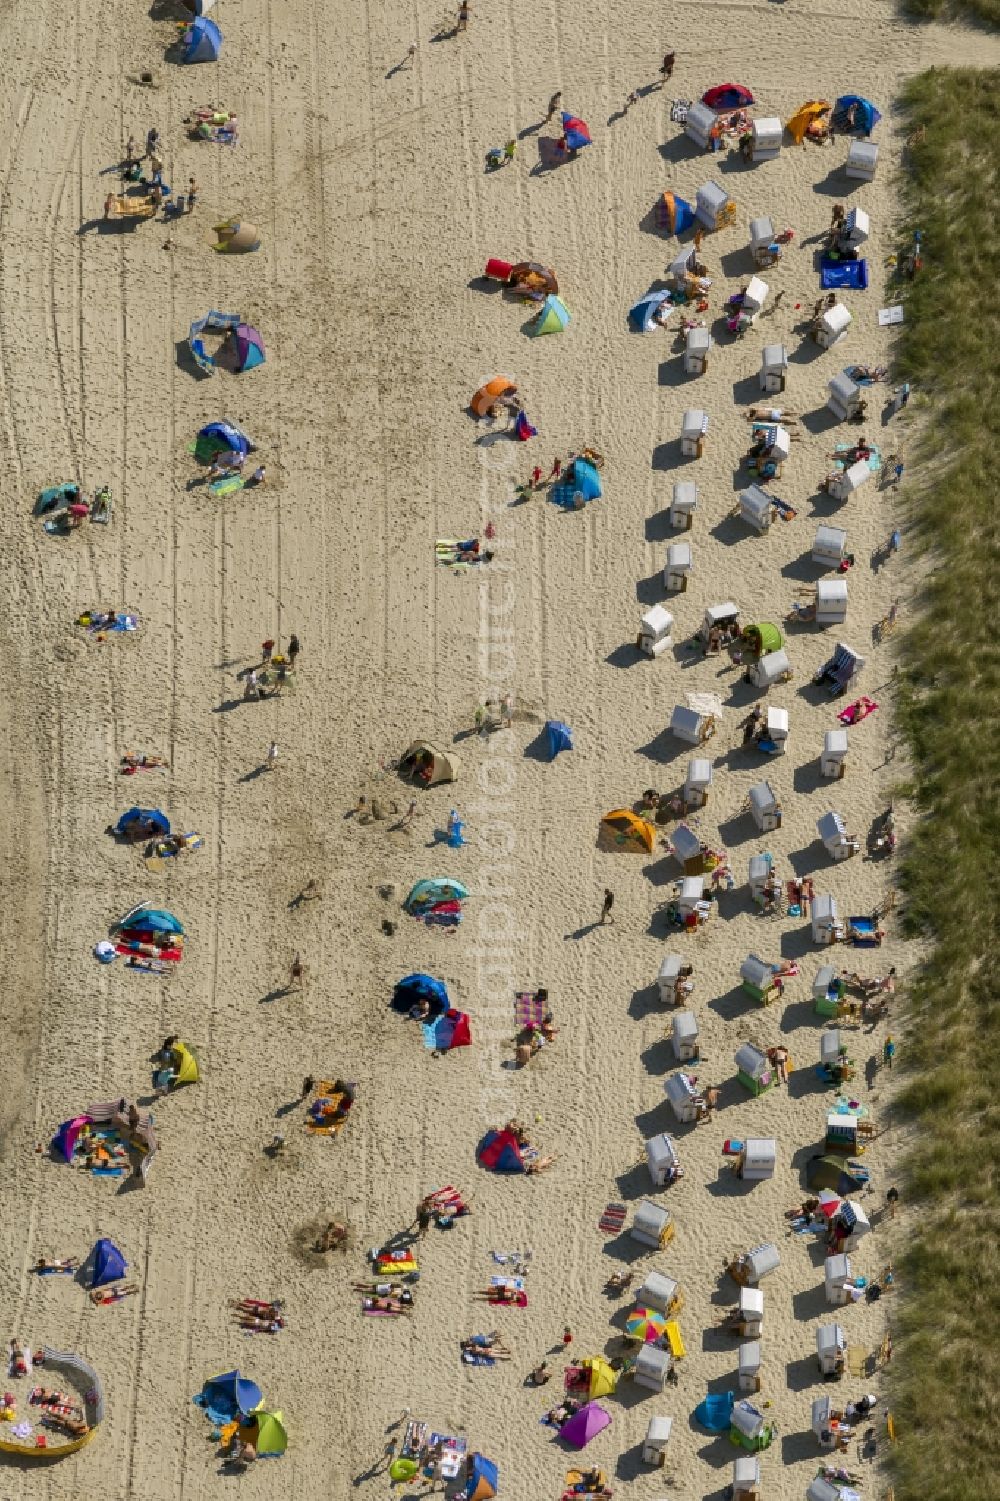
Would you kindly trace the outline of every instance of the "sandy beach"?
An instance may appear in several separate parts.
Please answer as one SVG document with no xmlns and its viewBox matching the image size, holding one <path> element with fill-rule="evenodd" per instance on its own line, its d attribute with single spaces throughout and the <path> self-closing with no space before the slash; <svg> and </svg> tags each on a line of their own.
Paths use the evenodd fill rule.
<svg viewBox="0 0 1000 1501">
<path fill-rule="evenodd" d="M 768 1501 L 800 1499 L 822 1456 L 810 1429 L 816 1327 L 840 1317 L 854 1346 L 877 1349 L 892 1301 L 827 1309 L 820 1248 L 786 1230 L 833 1094 L 814 1078 L 822 1024 L 811 1008 L 811 977 L 823 962 L 873 975 L 912 962 L 890 919 L 881 950 L 817 949 L 804 919 L 759 916 L 746 891 L 748 857 L 767 849 L 783 877 L 808 876 L 848 914 L 869 912 L 892 887 L 892 861 L 863 859 L 865 839 L 901 770 L 891 725 L 891 644 L 872 645 L 873 629 L 908 588 L 906 552 L 875 572 L 869 557 L 895 525 L 893 490 L 875 485 L 839 508 L 817 492 L 833 446 L 859 433 L 821 418 L 828 380 L 847 364 L 888 365 L 893 345 L 877 318 L 898 233 L 893 194 L 904 143 L 891 106 L 901 78 L 931 64 L 997 61 L 997 39 L 900 23 L 887 3 L 681 5 L 669 29 L 654 6 L 482 8 L 455 38 L 451 11 L 220 0 L 221 61 L 189 68 L 162 61 L 176 18 L 164 8 L 12 3 L 0 15 L 6 86 L 0 104 L 0 537 L 7 581 L 0 613 L 6 680 L 0 767 L 3 842 L 0 1287 L 3 1338 L 79 1352 L 102 1376 L 108 1415 L 92 1443 L 60 1464 L 5 1463 L 2 1496 L 204 1501 L 226 1481 L 195 1396 L 208 1376 L 239 1366 L 285 1416 L 288 1453 L 243 1476 L 244 1495 L 387 1495 L 387 1450 L 407 1413 L 498 1461 L 502 1497 L 559 1497 L 572 1457 L 538 1421 L 561 1390 L 562 1353 L 543 1393 L 523 1382 L 570 1324 L 574 1356 L 616 1352 L 628 1302 L 601 1293 L 613 1270 L 667 1270 L 685 1291 L 679 1385 L 657 1396 L 625 1381 L 608 1403 L 614 1423 L 583 1452 L 623 1493 L 721 1496 L 737 1451 L 691 1417 L 704 1393 L 735 1387 L 736 1345 L 711 1327 L 736 1290 L 720 1273 L 733 1253 L 775 1240 L 782 1264 L 767 1282 L 761 1394 L 779 1434 L 760 1459 Z M 608 854 L 596 846 L 601 813 L 680 786 L 691 751 L 666 730 L 688 692 L 718 692 L 724 704 L 698 836 L 729 853 L 736 884 L 698 934 L 670 934 L 662 910 L 681 871 L 670 854 Z M 848 529 L 847 624 L 787 628 L 793 677 L 766 700 L 790 711 L 788 752 L 774 760 L 741 750 L 738 723 L 761 697 L 724 658 L 684 649 L 710 603 L 735 600 L 745 621 L 784 621 L 804 584 L 825 576 L 808 557 L 819 521 Z M 759 117 L 855 91 L 880 105 L 878 173 L 870 185 L 844 177 L 845 138 L 753 166 L 701 153 L 670 119 L 670 104 L 730 78 L 752 88 Z M 704 239 L 715 345 L 705 376 L 685 376 L 675 329 L 634 335 L 625 315 L 679 251 L 652 219 L 664 189 L 687 197 L 714 177 L 736 203 L 735 224 Z M 198 1051 L 201 1082 L 151 1104 L 160 1148 L 144 1190 L 52 1161 L 51 1133 L 94 1101 L 150 1097 L 150 1056 L 169 1032 Z M 763 345 L 788 345 L 787 407 L 804 416 L 777 491 L 798 513 L 761 537 L 733 518 Z M 365 1254 L 411 1223 L 420 1195 L 445 1183 L 474 1196 L 474 1214 L 422 1240 L 415 1309 L 408 1319 L 363 1318 L 351 1283 L 365 1276 Z M 842 344 L 822 353 L 801 329 L 820 291 L 813 256 L 836 201 L 868 210 L 870 289 L 844 294 L 854 320 Z M 693 963 L 703 1083 L 722 1088 L 710 1123 L 678 1127 L 662 1093 L 675 1064 L 654 979 L 668 948 Z M 100 219 L 128 135 L 159 129 L 168 184 L 199 183 L 194 213 L 120 234 Z M 649 1194 L 643 1139 L 675 1131 L 685 1177 L 655 1198 L 674 1213 L 677 1237 L 662 1255 L 597 1230 L 604 1205 Z M 168 981 L 94 962 L 110 924 L 142 900 L 174 912 L 186 928 L 185 959 Z M 810 685 L 839 638 L 868 658 L 858 686 L 880 709 L 852 731 L 846 778 L 821 780 L 817 756 L 840 706 Z M 473 1047 L 436 1058 L 388 1004 L 397 979 L 414 970 L 440 977 L 472 1023 Z M 562 336 L 526 338 L 525 310 L 477 281 L 489 256 L 552 265 L 573 319 Z M 268 471 L 265 486 L 217 499 L 187 450 L 202 424 L 225 418 L 252 433 Z M 211 308 L 238 313 L 264 335 L 264 368 L 199 380 L 185 353 L 189 324 Z M 713 320 L 751 273 L 746 225 L 757 214 L 796 232 L 768 279 L 773 304 L 739 342 Z M 74 1278 L 33 1276 L 36 1258 L 86 1254 L 100 1235 L 121 1247 L 140 1292 L 117 1306 L 93 1307 Z M 602 451 L 604 496 L 580 512 L 513 498 L 513 486 L 588 443 Z M 161 808 L 204 847 L 155 871 L 104 832 L 132 802 Z M 68 479 L 113 491 L 113 523 L 50 537 L 32 510 L 40 490 Z M 557 1163 L 541 1177 L 501 1179 L 476 1166 L 476 1142 L 514 1115 Z M 485 443 L 466 403 L 496 374 L 514 378 L 539 436 Z M 298 1095 L 304 1075 L 357 1081 L 356 1106 L 337 1140 L 309 1137 Z M 675 480 L 699 484 L 689 588 L 668 598 L 661 585 Z M 547 986 L 559 1037 L 524 1069 L 513 1070 L 514 991 Z M 457 932 L 424 928 L 400 904 L 422 877 L 457 878 L 471 892 Z M 536 170 L 553 89 L 592 130 L 594 145 L 556 170 Z M 790 1083 L 753 1100 L 735 1080 L 734 1051 L 747 1040 L 790 1050 Z M 240 673 L 295 632 L 303 647 L 289 692 L 245 704 Z M 455 753 L 458 782 L 411 794 L 391 766 L 417 736 Z M 882 1025 L 849 1033 L 860 1098 L 877 1121 L 889 1094 Z M 776 1176 L 751 1187 L 724 1170 L 722 1142 L 751 1135 L 778 1139 Z M 759 1009 L 737 987 L 747 954 L 800 963 L 780 1003 Z M 474 1303 L 504 1253 L 531 1251 L 526 1310 Z M 276 1337 L 246 1335 L 229 1319 L 228 1298 L 283 1298 L 289 1326 Z M 491 525 L 495 562 L 460 573 L 435 564 L 435 539 L 479 536 Z M 239 116 L 238 147 L 188 140 L 183 118 L 210 101 Z M 651 662 L 633 650 L 641 613 L 659 601 L 675 614 L 674 650 Z M 213 255 L 210 227 L 233 214 L 256 222 L 263 247 L 244 258 Z M 867 432 L 885 453 L 908 449 L 911 414 L 880 420 L 892 384 L 874 386 Z M 833 808 L 861 840 L 862 855 L 833 865 L 816 838 L 816 819 Z M 515 1356 L 490 1370 L 462 1365 L 459 1339 L 498 1327 Z M 140 630 L 98 642 L 73 625 L 86 607 L 136 611 Z M 891 1132 L 869 1146 L 872 1210 L 882 1205 L 901 1143 Z M 760 835 L 741 809 L 763 777 L 784 806 L 780 830 Z M 651 1414 L 674 1417 L 665 1475 L 639 1460 Z M 710 414 L 705 457 L 682 462 L 677 439 L 686 407 Z M 515 700 L 512 729 L 477 737 L 475 707 L 505 692 Z M 407 829 L 350 816 L 360 796 L 418 810 Z M 308 1248 L 331 1216 L 350 1222 L 350 1251 L 323 1259 Z M 863 1242 L 854 1270 L 871 1279 L 892 1255 L 887 1225 Z M 569 723 L 575 748 L 549 764 L 537 751 L 546 719 Z M 621 114 L 628 91 L 653 84 L 665 48 L 677 51 L 675 77 Z M 126 752 L 158 753 L 170 769 L 121 777 Z M 515 137 L 515 162 L 484 174 L 484 152 Z M 439 841 L 452 807 L 467 823 L 464 849 Z M 838 1398 L 879 1390 L 879 1376 L 835 1387 Z M 308 972 L 302 990 L 284 989 L 297 951 Z M 605 886 L 615 891 L 614 924 L 598 925 Z"/>
</svg>

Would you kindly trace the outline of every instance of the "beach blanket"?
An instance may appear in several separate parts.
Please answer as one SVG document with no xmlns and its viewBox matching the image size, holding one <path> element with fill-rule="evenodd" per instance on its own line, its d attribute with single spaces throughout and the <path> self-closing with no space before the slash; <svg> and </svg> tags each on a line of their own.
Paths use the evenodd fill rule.
<svg viewBox="0 0 1000 1501">
<path fill-rule="evenodd" d="M 489 1356 L 470 1350 L 463 1350 L 461 1353 L 462 1362 L 469 1365 L 476 1366 L 493 1366 L 497 1363 L 495 1357 Z"/>
<path fill-rule="evenodd" d="M 108 632 L 119 633 L 135 631 L 139 629 L 139 617 L 133 613 L 120 612 L 116 614 L 113 622 L 106 624 L 96 622 L 91 611 L 85 611 L 77 619 L 77 624 L 91 633 Z"/>
<path fill-rule="evenodd" d="M 422 1023 L 421 1027 L 425 1049 L 433 1051 L 446 1051 L 451 1048 L 456 1029 L 457 1021 L 445 1013 L 431 1021 Z"/>
<path fill-rule="evenodd" d="M 533 993 L 516 993 L 515 998 L 515 1022 L 519 1028 L 534 1027 L 540 1026 L 544 1017 L 546 1009 L 546 1002 L 538 999 Z"/>
<path fill-rule="evenodd" d="M 822 290 L 839 289 L 866 290 L 868 286 L 868 268 L 866 259 L 850 261 L 832 260 L 824 256 L 821 261 L 820 273 Z"/>
<path fill-rule="evenodd" d="M 839 443 L 835 447 L 835 455 L 834 464 L 835 468 L 842 470 L 850 467 L 853 461 L 839 456 L 853 453 L 856 449 L 854 444 Z M 882 468 L 882 459 L 880 449 L 872 445 L 867 462 L 869 469 L 876 474 Z"/>
<path fill-rule="evenodd" d="M 245 487 L 245 482 L 239 474 L 229 474 L 210 482 L 209 489 L 213 495 L 222 497 L 238 491 Z"/>
<path fill-rule="evenodd" d="M 859 700 L 857 705 L 851 705 L 838 713 L 837 718 L 844 726 L 851 726 L 860 722 L 878 709 L 878 703 L 866 697 Z"/>
</svg>

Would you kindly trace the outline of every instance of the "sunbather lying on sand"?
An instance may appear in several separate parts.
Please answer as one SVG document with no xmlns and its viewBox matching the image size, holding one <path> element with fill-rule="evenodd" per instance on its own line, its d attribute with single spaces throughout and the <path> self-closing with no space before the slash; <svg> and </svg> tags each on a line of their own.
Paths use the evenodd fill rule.
<svg viewBox="0 0 1000 1501">
<path fill-rule="evenodd" d="M 79 1269 L 79 1258 L 72 1257 L 50 1261 L 40 1255 L 33 1268 L 35 1274 L 58 1273 L 72 1273 Z"/>
<path fill-rule="evenodd" d="M 91 1302 L 96 1306 L 115 1303 L 122 1300 L 126 1297 L 138 1293 L 139 1289 L 137 1285 L 129 1283 L 113 1288 L 98 1288 L 91 1291 L 89 1295 Z"/>
<path fill-rule="evenodd" d="M 461 1349 L 464 1356 L 479 1356 L 492 1359 L 503 1360 L 509 1359 L 511 1355 L 510 1350 L 494 1336 L 474 1335 L 461 1341 Z"/>
<path fill-rule="evenodd" d="M 528 1300 L 527 1293 L 511 1284 L 503 1283 L 481 1290 L 476 1290 L 472 1296 L 477 1299 L 484 1300 L 494 1305 L 515 1306 L 523 1308 L 528 1307 Z"/>
<path fill-rule="evenodd" d="M 277 1319 L 284 1305 L 283 1300 L 275 1300 L 270 1302 L 248 1298 L 242 1298 L 238 1300 L 229 1300 L 228 1306 L 243 1313 L 269 1320 Z"/>
<path fill-rule="evenodd" d="M 78 1412 L 72 1413 L 55 1412 L 49 1413 L 42 1417 L 42 1422 L 45 1427 L 59 1429 L 71 1437 L 76 1438 L 85 1436 L 89 1431 L 89 1426 L 82 1414 Z"/>
<path fill-rule="evenodd" d="M 551 1155 L 525 1163 L 525 1173 L 529 1175 L 537 1174 L 546 1170 L 557 1160 L 557 1155 Z"/>
<path fill-rule="evenodd" d="M 412 1294 L 408 1303 L 403 1297 L 397 1298 L 375 1295 L 362 1298 L 362 1309 L 374 1313 L 384 1313 L 397 1315 L 408 1314 L 412 1312 Z"/>
<path fill-rule="evenodd" d="M 622 1292 L 628 1289 L 634 1280 L 634 1273 L 621 1271 L 613 1274 L 609 1277 L 605 1284 L 605 1290 L 611 1292 Z"/>
<path fill-rule="evenodd" d="M 285 1326 L 284 1318 L 267 1319 L 257 1316 L 241 1314 L 237 1318 L 238 1325 L 247 1332 L 257 1332 L 275 1334 L 281 1331 Z"/>
</svg>

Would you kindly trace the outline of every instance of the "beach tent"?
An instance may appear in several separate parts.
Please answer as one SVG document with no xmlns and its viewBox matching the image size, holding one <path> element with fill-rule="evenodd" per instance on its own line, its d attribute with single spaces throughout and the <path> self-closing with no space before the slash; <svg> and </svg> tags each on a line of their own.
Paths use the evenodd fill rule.
<svg viewBox="0 0 1000 1501">
<path fill-rule="evenodd" d="M 694 223 L 694 210 L 691 204 L 672 192 L 664 191 L 656 206 L 656 219 L 658 227 L 670 234 L 680 235 Z"/>
<path fill-rule="evenodd" d="M 498 1173 L 510 1174 L 523 1173 L 525 1168 L 521 1147 L 513 1133 L 506 1129 L 495 1129 L 488 1132 L 481 1141 L 477 1150 L 477 1160 L 484 1169 Z"/>
<path fill-rule="evenodd" d="M 125 1277 L 127 1263 L 123 1255 L 110 1239 L 102 1238 L 96 1242 L 92 1254 L 92 1264 L 90 1284 L 92 1290 Z"/>
<path fill-rule="evenodd" d="M 216 61 L 220 54 L 223 38 L 219 27 L 211 20 L 199 15 L 185 31 L 182 44 L 184 49 L 182 58 L 183 64 Z"/>
<path fill-rule="evenodd" d="M 588 1396 L 591 1400 L 613 1394 L 617 1388 L 618 1374 L 602 1356 L 584 1358 L 578 1362 L 579 1368 L 586 1378 Z"/>
<path fill-rule="evenodd" d="M 602 816 L 600 827 L 602 835 L 606 836 L 607 842 L 616 848 L 653 853 L 655 841 L 655 829 L 653 825 L 628 809 L 616 809 Z"/>
<path fill-rule="evenodd" d="M 702 97 L 702 103 L 719 112 L 723 112 L 747 107 L 754 104 L 754 97 L 749 89 L 742 85 L 731 83 L 723 83 L 708 90 Z"/>
<path fill-rule="evenodd" d="M 115 832 L 122 837 L 131 837 L 135 825 L 144 825 L 143 834 L 151 836 L 170 834 L 170 822 L 162 810 L 141 808 L 136 806 L 123 813 L 115 826 Z"/>
<path fill-rule="evenodd" d="M 498 1465 L 477 1452 L 473 1452 L 469 1457 L 467 1464 L 467 1475 L 464 1495 L 466 1501 L 489 1501 L 496 1496 L 498 1488 Z"/>
<path fill-rule="evenodd" d="M 562 332 L 570 321 L 570 313 L 564 302 L 556 295 L 548 294 L 536 318 L 532 320 L 527 331 L 530 336 L 539 336 L 544 334 Z"/>
<path fill-rule="evenodd" d="M 233 1420 L 239 1413 L 250 1414 L 260 1407 L 263 1400 L 261 1390 L 253 1381 L 242 1377 L 239 1370 L 234 1370 L 209 1379 L 194 1400 L 204 1410 L 206 1415 L 212 1422 L 221 1424 Z"/>
<path fill-rule="evenodd" d="M 574 749 L 571 728 L 563 722 L 551 720 L 546 722 L 544 729 L 548 757 L 550 761 L 555 759 L 560 752 Z"/>
<path fill-rule="evenodd" d="M 656 290 L 647 293 L 629 309 L 628 316 L 629 325 L 635 332 L 648 333 L 661 326 L 655 320 L 654 316 L 660 307 L 671 302 L 671 293 L 666 290 Z"/>
<path fill-rule="evenodd" d="M 608 1426 L 612 1423 L 611 1415 L 597 1402 L 591 1401 L 582 1407 L 562 1425 L 559 1431 L 560 1437 L 575 1448 L 581 1449 Z"/>
<path fill-rule="evenodd" d="M 806 1165 L 806 1182 L 810 1189 L 825 1188 L 842 1197 L 863 1192 L 868 1181 L 867 1170 L 854 1167 L 837 1156 L 820 1154 L 811 1158 Z"/>
<path fill-rule="evenodd" d="M 274 1412 L 255 1410 L 252 1415 L 252 1421 L 241 1428 L 240 1436 L 254 1445 L 258 1458 L 279 1457 L 284 1454 L 287 1447 L 287 1433 L 283 1421 L 283 1415 L 280 1411 Z"/>
<path fill-rule="evenodd" d="M 561 116 L 566 148 L 571 151 L 577 151 L 592 143 L 589 128 L 582 119 L 564 111 Z"/>
<path fill-rule="evenodd" d="M 590 461 L 578 456 L 565 468 L 561 480 L 549 487 L 549 498 L 563 509 L 578 509 L 591 500 L 600 498 L 603 492 L 598 470 Z"/>
<path fill-rule="evenodd" d="M 840 97 L 835 101 L 833 119 L 835 124 L 841 128 L 849 128 L 860 131 L 866 136 L 870 135 L 875 126 L 881 118 L 881 114 L 872 102 L 860 96 L 848 95 Z M 849 115 L 853 109 L 853 124 L 849 124 Z"/>
<path fill-rule="evenodd" d="M 444 1014 L 451 1007 L 445 982 L 423 973 L 415 972 L 401 979 L 395 984 L 391 1004 L 393 1009 L 407 1015 L 420 1001 L 427 1000 L 430 1005 L 430 1018 L 435 1018 Z"/>
<path fill-rule="evenodd" d="M 164 933 L 173 933 L 183 936 L 185 930 L 177 918 L 168 911 L 140 905 L 130 912 L 114 926 L 116 930 L 124 931 L 137 930 Z"/>
<path fill-rule="evenodd" d="M 829 111 L 831 107 L 828 101 L 817 100 L 805 102 L 786 123 L 786 128 L 796 144 L 802 145 L 807 131 L 812 123 L 820 118 Z"/>
<path fill-rule="evenodd" d="M 443 878 L 421 880 L 414 884 L 403 903 L 404 910 L 412 915 L 423 917 L 434 913 L 435 909 L 443 906 L 452 909 L 468 896 L 468 890 L 460 883 Z"/>
<path fill-rule="evenodd" d="M 237 325 L 235 334 L 236 367 L 238 371 L 253 369 L 265 362 L 266 356 L 262 338 L 258 330 L 242 322 Z"/>
<path fill-rule="evenodd" d="M 249 221 L 233 218 L 212 227 L 217 240 L 213 247 L 219 253 L 242 253 L 260 249 L 261 241 L 260 233 L 256 226 Z"/>
<path fill-rule="evenodd" d="M 227 421 L 217 421 L 208 424 L 199 430 L 193 449 L 194 457 L 201 463 L 210 463 L 221 451 L 247 455 L 257 447 L 250 437 L 234 424 Z"/>
<path fill-rule="evenodd" d="M 453 757 L 439 750 L 428 742 L 416 741 L 407 747 L 401 758 L 401 770 L 410 774 L 419 762 L 421 773 L 420 780 L 426 787 L 456 780 L 457 774 L 457 764 Z"/>
<path fill-rule="evenodd" d="M 537 263 L 524 261 L 513 265 L 509 274 L 508 285 L 512 290 L 552 294 L 558 293 L 559 289 L 556 275 L 552 269 Z"/>
<path fill-rule="evenodd" d="M 186 1044 L 180 1042 L 171 1047 L 171 1061 L 173 1073 L 173 1077 L 170 1082 L 170 1087 L 172 1091 L 184 1085 L 199 1082 L 200 1072 L 197 1057 Z"/>
<path fill-rule="evenodd" d="M 710 1432 L 715 1433 L 728 1432 L 731 1425 L 731 1417 L 736 1395 L 731 1391 L 709 1393 L 706 1397 L 695 1409 L 694 1414 L 697 1421 Z"/>
<path fill-rule="evenodd" d="M 517 386 L 506 377 L 500 376 L 494 378 L 478 390 L 470 400 L 470 408 L 477 417 L 485 417 L 495 403 L 517 393 Z"/>
<path fill-rule="evenodd" d="M 780 629 L 772 623 L 763 622 L 746 626 L 741 633 L 748 649 L 759 657 L 778 650 L 782 647 L 783 641 Z"/>
<path fill-rule="evenodd" d="M 52 1139 L 52 1148 L 54 1152 L 68 1163 L 72 1163 L 75 1145 L 84 1126 L 90 1124 L 91 1118 L 87 1115 L 80 1115 L 60 1124 Z"/>
<path fill-rule="evenodd" d="M 198 367 L 207 374 L 213 374 L 217 366 L 218 352 L 212 356 L 206 349 L 203 336 L 207 333 L 220 333 L 228 336 L 226 342 L 233 340 L 236 354 L 235 366 L 239 371 L 264 362 L 264 348 L 258 332 L 242 322 L 239 315 L 222 313 L 213 309 L 203 317 L 194 321 L 190 326 L 188 343 L 190 352 Z"/>
</svg>

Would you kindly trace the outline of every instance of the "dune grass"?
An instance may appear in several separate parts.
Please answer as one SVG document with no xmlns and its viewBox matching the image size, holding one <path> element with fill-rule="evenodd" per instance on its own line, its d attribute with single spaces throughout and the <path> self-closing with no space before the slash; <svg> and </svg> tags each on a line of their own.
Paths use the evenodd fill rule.
<svg viewBox="0 0 1000 1501">
<path fill-rule="evenodd" d="M 904 1083 L 898 1106 L 915 1130 L 902 1183 L 920 1221 L 900 1260 L 900 1287 L 891 1313 L 896 1352 L 889 1373 L 898 1440 L 890 1456 L 897 1501 L 983 1501 L 1000 1496 L 1000 831 L 1000 637 L 992 605 L 1000 599 L 1000 238 L 995 224 L 1000 157 L 1000 73 L 936 69 L 912 79 L 903 99 L 911 130 L 923 127 L 909 151 L 905 185 L 908 228 L 922 230 L 924 268 L 907 291 L 897 373 L 913 382 L 928 426 L 919 454 L 911 453 L 903 491 L 904 545 L 921 551 L 928 566 L 922 601 L 902 642 L 896 711 L 911 752 L 916 826 L 903 852 L 900 874 L 905 924 L 931 944 L 929 957 L 909 988 Z"/>
<path fill-rule="evenodd" d="M 931 20 L 966 20 L 985 25 L 1000 26 L 1000 0 L 904 0 L 904 8 L 909 15 L 918 19 Z"/>
</svg>

